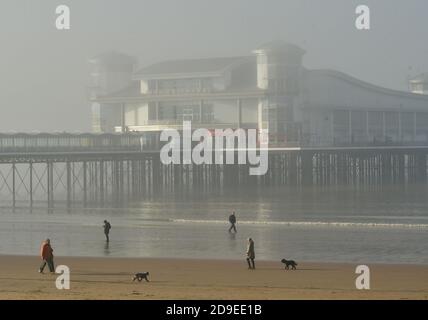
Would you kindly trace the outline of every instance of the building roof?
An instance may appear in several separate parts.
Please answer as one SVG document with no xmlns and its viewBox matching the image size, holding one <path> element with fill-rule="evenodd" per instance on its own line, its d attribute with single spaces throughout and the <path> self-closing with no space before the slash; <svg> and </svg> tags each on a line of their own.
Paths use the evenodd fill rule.
<svg viewBox="0 0 428 320">
<path fill-rule="evenodd" d="M 277 41 L 273 41 L 265 43 L 259 47 L 254 51 L 255 53 L 260 52 L 286 52 L 299 55 L 303 55 L 306 51 L 298 46 L 284 41 L 276 40 Z"/>
<path fill-rule="evenodd" d="M 111 51 L 109 52 L 102 53 L 96 56 L 89 59 L 89 62 L 94 64 L 115 65 L 119 65 L 128 64 L 133 65 L 137 63 L 137 59 L 133 57 L 119 52 L 113 51 Z"/>
<path fill-rule="evenodd" d="M 386 88 L 376 85 L 370 83 L 356 78 L 345 73 L 339 71 L 328 69 L 315 69 L 313 70 L 307 70 L 308 75 L 315 74 L 323 76 L 327 76 L 340 79 L 340 80 L 345 81 L 361 88 L 363 88 L 379 93 L 397 96 L 404 98 L 410 98 L 415 99 L 424 100 L 428 101 L 428 96 L 414 93 L 412 92 L 402 91 Z"/>
<path fill-rule="evenodd" d="M 178 75 L 181 77 L 198 74 L 210 74 L 208 75 L 216 74 L 220 74 L 233 65 L 245 60 L 248 57 L 222 57 L 218 58 L 195 59 L 177 60 L 173 60 L 161 62 L 152 65 L 141 69 L 134 73 L 134 79 L 143 79 L 147 77 L 154 78 L 169 76 L 174 75 Z"/>
</svg>

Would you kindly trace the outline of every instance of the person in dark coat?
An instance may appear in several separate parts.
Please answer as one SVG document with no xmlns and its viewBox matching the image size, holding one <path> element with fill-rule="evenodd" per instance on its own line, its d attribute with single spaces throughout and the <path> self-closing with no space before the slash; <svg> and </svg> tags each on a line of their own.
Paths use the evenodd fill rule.
<svg viewBox="0 0 428 320">
<path fill-rule="evenodd" d="M 255 261 L 254 263 L 255 258 L 255 254 L 254 241 L 250 238 L 248 239 L 247 250 L 247 258 L 248 268 L 251 269 L 255 269 Z"/>
<path fill-rule="evenodd" d="M 109 233 L 111 228 L 111 224 L 106 220 L 104 220 L 104 233 L 106 237 L 106 241 L 109 242 Z"/>
<path fill-rule="evenodd" d="M 230 233 L 233 229 L 235 233 L 237 232 L 236 225 L 236 216 L 234 211 L 229 217 L 229 221 L 231 225 L 229 229 L 229 231 Z"/>
<path fill-rule="evenodd" d="M 53 250 L 50 243 L 50 239 L 46 239 L 42 244 L 41 246 L 40 253 L 42 260 L 43 261 L 39 269 L 39 273 L 43 273 L 45 266 L 48 265 L 49 271 L 52 273 L 56 272 L 55 271 L 54 266 L 54 262 L 53 258 L 54 258 L 53 254 Z"/>
</svg>

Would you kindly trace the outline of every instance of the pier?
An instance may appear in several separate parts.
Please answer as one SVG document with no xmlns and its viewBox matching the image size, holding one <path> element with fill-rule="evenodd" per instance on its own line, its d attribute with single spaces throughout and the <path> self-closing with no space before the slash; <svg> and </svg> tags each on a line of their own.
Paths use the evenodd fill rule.
<svg viewBox="0 0 428 320">
<path fill-rule="evenodd" d="M 130 199 L 161 190 L 211 190 L 229 187 L 287 185 L 372 185 L 426 183 L 428 146 L 416 145 L 349 146 L 273 146 L 269 148 L 269 168 L 267 174 L 262 176 L 249 176 L 249 165 L 221 165 L 215 164 L 163 165 L 160 160 L 160 146 L 155 135 L 136 133 L 119 134 L 0 134 L 0 204 L 8 206 L 33 205 L 40 202 L 47 203 L 50 208 L 58 201 L 64 202 L 69 206 L 78 203 L 86 204 Z"/>
</svg>

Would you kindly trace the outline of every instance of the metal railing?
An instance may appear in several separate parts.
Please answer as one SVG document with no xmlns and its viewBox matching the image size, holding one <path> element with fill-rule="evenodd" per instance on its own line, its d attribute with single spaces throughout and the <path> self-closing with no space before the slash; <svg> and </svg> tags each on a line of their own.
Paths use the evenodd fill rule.
<svg viewBox="0 0 428 320">
<path fill-rule="evenodd" d="M 12 134 L 8 134 L 0 133 L 0 153 L 27 152 L 65 152 L 88 151 L 139 151 L 143 149 L 155 149 L 159 147 L 155 144 L 156 138 L 153 134 L 147 133 L 130 133 L 117 134 L 109 133 L 98 134 L 86 133 L 79 134 L 63 133 L 48 133 L 28 134 L 24 133 Z"/>
<path fill-rule="evenodd" d="M 159 137 L 159 132 L 128 132 L 124 133 L 104 133 L 100 134 L 92 133 L 73 134 L 69 133 L 45 133 L 29 134 L 25 133 L 9 134 L 0 133 L 0 154 L 10 153 L 53 152 L 107 152 L 156 151 L 161 149 L 161 143 Z M 360 148 L 371 147 L 428 147 L 428 142 L 394 142 L 390 141 L 364 142 L 359 142 L 333 141 L 329 143 L 325 141 L 316 143 L 307 141 L 279 141 L 272 138 L 269 144 L 269 148 L 306 147 L 328 148 L 331 147 L 355 147 Z"/>
</svg>

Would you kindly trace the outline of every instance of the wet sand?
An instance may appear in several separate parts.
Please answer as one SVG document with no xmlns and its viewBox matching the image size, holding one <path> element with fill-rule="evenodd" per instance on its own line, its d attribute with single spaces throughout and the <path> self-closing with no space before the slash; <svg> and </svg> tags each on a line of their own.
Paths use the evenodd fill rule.
<svg viewBox="0 0 428 320">
<path fill-rule="evenodd" d="M 257 261 L 257 270 L 248 270 L 245 261 L 217 260 L 110 258 L 97 258 L 57 257 L 55 263 L 66 265 L 71 269 L 71 290 L 57 290 L 55 284 L 56 275 L 37 273 L 41 258 L 28 256 L 0 256 L 0 299 L 428 299 L 428 265 L 369 265 L 371 276 L 371 290 L 356 290 L 355 285 L 355 270 L 356 264 L 319 263 L 300 262 L 296 271 L 286 271 L 280 262 L 264 261 Z M 150 282 L 132 282 L 132 274 L 145 271 L 150 271 Z"/>
</svg>

